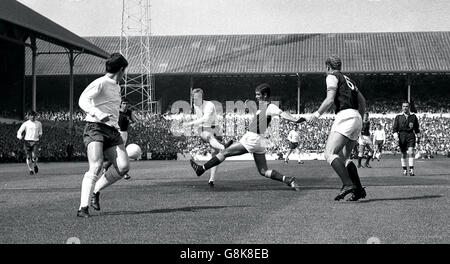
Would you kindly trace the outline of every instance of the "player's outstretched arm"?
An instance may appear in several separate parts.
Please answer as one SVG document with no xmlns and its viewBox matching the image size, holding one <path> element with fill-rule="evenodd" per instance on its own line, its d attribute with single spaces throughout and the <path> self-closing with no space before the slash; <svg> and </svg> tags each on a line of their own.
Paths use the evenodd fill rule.
<svg viewBox="0 0 450 264">
<path fill-rule="evenodd" d="M 294 117 L 288 113 L 286 112 L 282 112 L 280 115 L 280 117 L 287 120 L 292 122 L 299 123 L 306 121 L 306 119 L 302 117 L 298 118 L 298 119 Z"/>
<path fill-rule="evenodd" d="M 334 102 L 334 100 L 336 93 L 337 87 L 330 87 L 328 88 L 327 89 L 327 96 L 322 103 L 318 110 L 310 116 L 307 120 L 309 122 L 313 121 L 318 118 L 329 109 Z"/>
</svg>

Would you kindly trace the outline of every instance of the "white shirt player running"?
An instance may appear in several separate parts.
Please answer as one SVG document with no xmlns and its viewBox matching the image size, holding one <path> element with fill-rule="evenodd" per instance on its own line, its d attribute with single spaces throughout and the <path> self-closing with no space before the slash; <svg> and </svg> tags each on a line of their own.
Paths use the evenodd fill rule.
<svg viewBox="0 0 450 264">
<path fill-rule="evenodd" d="M 39 139 L 42 135 L 42 126 L 41 122 L 28 120 L 22 124 L 17 133 L 17 138 L 21 140 L 22 139 L 23 139 L 22 133 L 25 131 L 25 137 L 24 139 L 27 141 L 39 141 Z"/>
<path fill-rule="evenodd" d="M 295 130 L 291 130 L 288 135 L 287 139 L 291 142 L 294 143 L 298 143 L 299 141 L 299 132 L 298 134 Z"/>
<path fill-rule="evenodd" d="M 80 96 L 79 101 L 79 105 L 82 110 L 86 112 L 85 121 L 92 122 L 103 123 L 112 127 L 119 129 L 118 122 L 121 98 L 120 91 L 120 85 L 114 80 L 105 75 L 105 76 L 99 78 L 90 83 Z M 99 121 L 111 114 L 107 122 L 103 122 Z"/>
<path fill-rule="evenodd" d="M 202 104 L 203 105 L 198 106 L 194 104 L 194 110 L 195 114 L 198 119 L 195 123 L 200 122 L 201 122 L 201 126 L 206 127 L 211 127 L 216 125 L 217 115 L 215 105 L 210 101 L 206 101 L 204 100 Z"/>
<path fill-rule="evenodd" d="M 374 134 L 373 132 L 374 137 L 373 140 L 375 144 L 375 141 L 385 141 L 385 137 L 386 138 L 384 129 L 380 129 L 382 130 L 375 130 Z"/>
</svg>

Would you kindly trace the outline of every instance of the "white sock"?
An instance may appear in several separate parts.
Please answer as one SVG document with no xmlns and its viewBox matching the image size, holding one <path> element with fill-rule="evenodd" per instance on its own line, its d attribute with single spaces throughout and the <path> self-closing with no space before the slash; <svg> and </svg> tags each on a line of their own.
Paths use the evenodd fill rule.
<svg viewBox="0 0 450 264">
<path fill-rule="evenodd" d="M 406 163 L 406 158 L 401 158 L 401 163 L 402 167 L 406 167 L 407 166 Z"/>
<path fill-rule="evenodd" d="M 414 165 L 414 158 L 413 157 L 409 157 L 408 159 L 409 167 L 415 166 Z"/>
<path fill-rule="evenodd" d="M 93 193 L 97 193 L 106 187 L 110 185 L 104 174 L 102 174 L 102 175 L 96 183 L 95 186 Z"/>
<path fill-rule="evenodd" d="M 97 182 L 95 186 L 94 192 L 96 193 L 102 190 L 116 182 L 122 178 L 122 176 L 120 176 L 115 168 L 111 167 L 105 172 L 107 173 L 103 174 Z"/>
<path fill-rule="evenodd" d="M 86 172 L 83 178 L 82 183 L 81 191 L 80 208 L 89 206 L 90 197 L 92 192 L 94 188 L 95 182 L 97 176 L 95 174 L 91 174 L 88 172 Z"/>
<path fill-rule="evenodd" d="M 216 174 L 218 167 L 219 166 L 216 166 L 210 169 L 211 172 L 209 182 L 213 182 L 215 179 Z"/>
</svg>

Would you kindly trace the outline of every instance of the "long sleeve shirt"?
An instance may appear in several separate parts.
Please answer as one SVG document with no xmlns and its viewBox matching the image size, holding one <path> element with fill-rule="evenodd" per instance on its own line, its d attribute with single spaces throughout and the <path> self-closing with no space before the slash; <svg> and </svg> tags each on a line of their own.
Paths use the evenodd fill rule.
<svg viewBox="0 0 450 264">
<path fill-rule="evenodd" d="M 85 121 L 102 123 L 114 127 L 119 128 L 118 123 L 119 114 L 121 98 L 120 91 L 120 85 L 106 75 L 95 80 L 84 90 L 79 99 L 79 105 L 82 110 L 86 112 L 86 116 Z M 110 114 L 109 122 L 102 122 L 101 120 Z"/>
<path fill-rule="evenodd" d="M 393 127 L 393 133 L 397 133 L 401 132 L 406 133 L 416 133 L 416 134 L 420 133 L 419 125 L 418 120 L 415 114 L 409 114 L 411 115 L 407 116 L 404 114 L 400 114 L 395 117 Z"/>
<path fill-rule="evenodd" d="M 25 132 L 25 137 L 24 139 L 28 141 L 39 141 L 39 139 L 42 135 L 43 134 L 42 130 L 42 126 L 41 122 L 28 120 L 29 121 L 24 122 L 21 126 L 17 132 L 17 138 L 19 139 L 23 139 L 23 132 Z"/>
</svg>

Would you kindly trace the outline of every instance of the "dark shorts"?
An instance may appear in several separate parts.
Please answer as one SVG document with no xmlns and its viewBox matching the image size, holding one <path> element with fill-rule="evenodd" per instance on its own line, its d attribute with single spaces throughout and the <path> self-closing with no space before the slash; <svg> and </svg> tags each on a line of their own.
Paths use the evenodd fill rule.
<svg viewBox="0 0 450 264">
<path fill-rule="evenodd" d="M 37 154 L 38 146 L 38 141 L 24 141 L 24 149 L 27 156 L 28 157 L 30 157 L 32 152 L 35 152 L 33 153 Z"/>
<path fill-rule="evenodd" d="M 111 147 L 123 144 L 123 140 L 119 132 L 116 128 L 100 123 L 91 122 L 87 122 L 84 129 L 83 136 L 84 145 L 87 147 L 91 142 L 103 142 L 103 149 L 105 150 Z"/>
<path fill-rule="evenodd" d="M 289 142 L 289 148 L 292 150 L 297 148 L 299 144 L 298 142 Z"/>
<path fill-rule="evenodd" d="M 399 145 L 401 152 L 406 152 L 408 148 L 413 147 L 411 148 L 415 148 L 416 138 L 414 133 L 399 133 Z"/>
<path fill-rule="evenodd" d="M 382 149 L 383 144 L 383 140 L 375 140 L 375 144 L 379 150 Z"/>
</svg>

